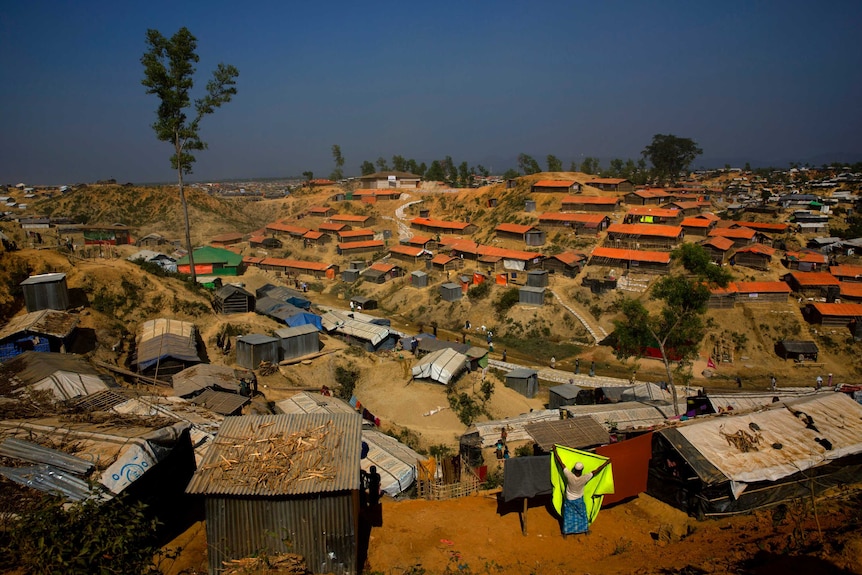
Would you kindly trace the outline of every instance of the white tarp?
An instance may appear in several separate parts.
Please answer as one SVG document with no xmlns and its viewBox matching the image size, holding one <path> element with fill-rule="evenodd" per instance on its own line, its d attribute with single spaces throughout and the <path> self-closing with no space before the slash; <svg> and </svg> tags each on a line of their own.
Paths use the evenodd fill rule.
<svg viewBox="0 0 862 575">
<path fill-rule="evenodd" d="M 503 265 L 504 269 L 508 270 L 517 271 L 524 271 L 526 266 L 526 262 L 521 260 L 507 259 L 503 259 Z"/>
<path fill-rule="evenodd" d="M 410 487 L 416 479 L 417 471 L 417 461 L 422 461 L 426 458 L 394 438 L 380 432 L 371 430 L 362 430 L 362 440 L 370 447 L 367 456 L 360 461 L 361 467 L 364 471 L 369 472 L 372 465 L 376 466 L 377 470 L 381 477 L 381 489 L 390 496 L 396 496 Z"/>
<path fill-rule="evenodd" d="M 89 374 L 82 374 L 65 371 L 57 371 L 33 385 L 33 389 L 51 391 L 54 396 L 60 400 L 66 400 L 77 397 L 90 395 L 109 388 L 99 375 Z"/>
<path fill-rule="evenodd" d="M 413 366 L 412 371 L 413 378 L 420 379 L 431 379 L 445 385 L 462 372 L 466 370 L 467 356 L 450 348 L 444 348 L 428 354 L 419 360 L 417 364 Z"/>
<path fill-rule="evenodd" d="M 739 483 L 751 483 L 759 481 L 773 481 L 830 461 L 862 452 L 862 406 L 843 393 L 828 393 L 778 404 L 763 411 L 731 416 L 711 417 L 676 429 L 713 465 L 732 481 Z M 760 438 L 756 450 L 745 452 L 729 443 L 725 436 L 740 432 Z M 831 450 L 815 439 L 829 441 Z M 811 419 L 812 425 L 805 424 L 807 417 Z"/>
</svg>

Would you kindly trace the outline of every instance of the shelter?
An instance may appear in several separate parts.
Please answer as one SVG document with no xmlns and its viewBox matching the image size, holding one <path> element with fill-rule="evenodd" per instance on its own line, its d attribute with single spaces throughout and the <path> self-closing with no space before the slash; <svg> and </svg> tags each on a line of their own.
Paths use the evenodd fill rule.
<svg viewBox="0 0 862 575">
<path fill-rule="evenodd" d="M 458 352 L 450 348 L 443 348 L 428 354 L 419 360 L 412 368 L 412 377 L 415 379 L 430 379 L 445 385 L 449 384 L 451 380 L 459 375 L 466 370 L 468 359 L 467 355 Z"/>
<path fill-rule="evenodd" d="M 304 292 L 284 286 L 277 286 L 270 284 L 266 284 L 255 291 L 257 298 L 267 297 L 288 303 L 298 308 L 306 310 L 310 309 L 311 305 L 311 301 L 305 297 Z"/>
<path fill-rule="evenodd" d="M 213 307 L 216 312 L 223 314 L 246 313 L 251 312 L 255 310 L 255 296 L 241 287 L 229 284 L 224 286 L 215 292 L 213 299 Z"/>
<path fill-rule="evenodd" d="M 354 303 L 354 304 L 358 310 L 372 310 L 377 309 L 378 303 L 376 299 L 371 297 L 357 295 L 352 297 L 350 301 Z"/>
<path fill-rule="evenodd" d="M 578 394 L 582 389 L 576 385 L 567 383 L 552 387 L 549 390 L 549 401 L 548 406 L 550 409 L 554 409 L 569 405 L 575 405 Z"/>
<path fill-rule="evenodd" d="M 261 334 L 250 334 L 236 337 L 236 360 L 238 365 L 248 369 L 255 369 L 263 362 L 267 362 L 275 364 L 279 361 L 280 342 L 279 338 L 274 337 Z"/>
<path fill-rule="evenodd" d="M 310 312 L 290 304 L 267 296 L 256 300 L 255 311 L 260 314 L 268 316 L 291 327 L 302 325 L 313 325 L 319 329 L 322 327 L 321 316 Z"/>
<path fill-rule="evenodd" d="M 268 258 L 261 259 L 258 265 L 261 269 L 279 272 L 294 276 L 298 276 L 303 274 L 312 276 L 317 279 L 334 279 L 339 272 L 339 266 L 330 263 L 305 261 L 282 258 Z"/>
<path fill-rule="evenodd" d="M 398 189 L 405 188 L 419 188 L 421 184 L 421 176 L 409 172 L 393 171 L 382 171 L 359 177 L 359 179 L 363 188 L 372 189 L 381 189 L 394 188 Z"/>
<path fill-rule="evenodd" d="M 568 251 L 546 257 L 543 261 L 543 268 L 552 273 L 560 273 L 566 277 L 575 278 L 588 258 L 585 254 L 572 251 Z"/>
<path fill-rule="evenodd" d="M 574 180 L 540 180 L 531 185 L 531 192 L 536 193 L 557 193 L 561 192 L 566 193 L 576 193 L 580 191 L 580 184 Z"/>
<path fill-rule="evenodd" d="M 852 322 L 862 318 L 862 304 L 848 303 L 809 303 L 803 311 L 803 315 L 808 322 L 825 326 L 840 327 L 846 327 Z"/>
<path fill-rule="evenodd" d="M 620 178 L 594 178 L 594 179 L 586 181 L 585 184 L 599 189 L 605 191 L 620 192 L 624 193 L 632 191 L 634 186 L 632 182 L 626 179 Z"/>
<path fill-rule="evenodd" d="M 607 241 L 615 247 L 622 248 L 648 248 L 671 249 L 683 240 L 684 234 L 682 227 L 678 226 L 655 224 L 643 224 L 639 223 L 627 224 L 614 223 L 607 227 Z"/>
<path fill-rule="evenodd" d="M 527 286 L 534 287 L 547 287 L 549 284 L 548 270 L 533 270 L 528 272 L 527 273 Z"/>
<path fill-rule="evenodd" d="M 555 444 L 578 449 L 588 449 L 609 443 L 610 435 L 606 429 L 590 417 L 583 416 L 551 421 L 546 421 L 527 424 L 524 429 L 544 452 L 550 452 Z"/>
<path fill-rule="evenodd" d="M 242 256 L 226 249 L 207 246 L 194 249 L 193 256 L 196 275 L 235 276 L 241 275 L 243 269 Z M 177 261 L 177 269 L 179 273 L 190 274 L 191 270 L 189 256 L 185 255 Z"/>
<path fill-rule="evenodd" d="M 609 266 L 614 268 L 631 269 L 636 268 L 638 272 L 649 273 L 667 273 L 670 268 L 671 254 L 667 252 L 661 252 L 626 249 L 599 246 L 594 249 L 590 257 L 589 264 L 594 265 Z"/>
<path fill-rule="evenodd" d="M 328 333 L 338 335 L 349 343 L 361 345 L 367 351 L 371 352 L 394 348 L 393 334 L 388 327 L 368 322 L 357 318 L 360 314 L 353 313 L 352 316 L 341 312 L 328 311 L 322 317 L 322 326 Z"/>
<path fill-rule="evenodd" d="M 456 283 L 449 282 L 441 285 L 439 289 L 441 298 L 445 301 L 451 302 L 460 300 L 462 296 L 462 291 L 461 286 Z"/>
<path fill-rule="evenodd" d="M 662 424 L 670 417 L 674 417 L 674 411 L 672 406 L 654 403 L 634 402 L 585 405 L 567 405 L 562 407 L 570 417 L 582 416 L 587 415 L 591 417 L 611 432 L 640 430 L 650 428 Z"/>
<path fill-rule="evenodd" d="M 502 223 L 496 226 L 495 231 L 496 237 L 504 239 L 513 239 L 525 242 L 529 246 L 540 246 L 544 244 L 546 239 L 544 231 L 532 225 L 524 224 L 506 223 Z"/>
<path fill-rule="evenodd" d="M 413 271 L 411 274 L 411 286 L 418 288 L 424 288 L 428 286 L 428 273 L 421 271 Z"/>
<path fill-rule="evenodd" d="M 19 392 L 25 389 L 50 392 L 56 401 L 62 401 L 99 392 L 115 386 L 115 381 L 109 376 L 101 373 L 82 357 L 77 355 L 46 352 L 27 351 L 4 363 L 1 374 L 13 392 Z"/>
<path fill-rule="evenodd" d="M 362 442 L 368 446 L 368 454 L 359 462 L 363 471 L 370 474 L 370 467 L 375 465 L 381 477 L 380 489 L 391 497 L 395 497 L 409 488 L 417 480 L 417 468 L 418 462 L 426 461 L 426 457 L 418 453 L 393 437 L 372 429 L 362 429 Z"/>
<path fill-rule="evenodd" d="M 788 273 L 783 278 L 794 292 L 801 294 L 806 297 L 818 297 L 827 295 L 827 291 L 831 288 L 836 296 L 840 291 L 840 284 L 839 280 L 827 272 L 809 272 L 797 271 Z"/>
<path fill-rule="evenodd" d="M 561 211 L 607 212 L 613 212 L 620 206 L 620 197 L 614 197 L 584 196 L 576 195 L 564 197 L 561 201 Z"/>
<path fill-rule="evenodd" d="M 238 370 L 228 366 L 201 363 L 185 369 L 172 376 L 172 383 L 174 394 L 180 397 L 191 397 L 207 389 L 235 393 L 239 393 L 242 379 L 249 380 L 254 377 L 254 373 L 244 370 Z"/>
<path fill-rule="evenodd" d="M 62 311 L 45 309 L 12 318 L 0 331 L 0 362 L 5 361 L 28 350 L 63 353 L 70 348 L 79 320 L 78 316 Z"/>
<path fill-rule="evenodd" d="M 786 360 L 791 359 L 797 362 L 810 361 L 816 362 L 819 354 L 819 347 L 812 341 L 782 340 L 775 343 L 775 351 L 778 356 Z"/>
<path fill-rule="evenodd" d="M 534 398 L 538 391 L 538 371 L 526 368 L 516 368 L 505 375 L 505 383 L 506 387 L 511 388 L 527 398 Z"/>
<path fill-rule="evenodd" d="M 519 288 L 519 303 L 529 305 L 542 306 L 544 302 L 545 288 L 543 287 L 538 287 L 524 286 Z"/>
<path fill-rule="evenodd" d="M 315 571 L 344 575 L 361 571 L 358 561 L 361 419 L 358 414 L 309 414 L 226 417 L 217 437 L 188 486 L 186 493 L 203 496 L 205 503 L 209 571 L 220 573 L 225 561 L 263 553 L 270 555 L 289 551 L 302 555 Z"/>
<path fill-rule="evenodd" d="M 345 414 L 349 413 L 356 414 L 358 411 L 347 402 L 334 396 L 323 395 L 317 392 L 312 392 L 302 391 L 286 399 L 276 402 L 275 406 L 280 413 L 287 414 Z M 363 419 L 362 424 L 373 426 L 372 422 Z"/>
<path fill-rule="evenodd" d="M 241 415 L 242 408 L 251 401 L 250 398 L 236 393 L 230 393 L 208 389 L 188 401 L 193 404 L 201 406 L 213 412 L 224 416 Z"/>
<path fill-rule="evenodd" d="M 764 271 L 768 270 L 773 257 L 777 251 L 774 248 L 760 244 L 753 245 L 737 249 L 731 258 L 732 265 L 738 265 L 760 270 Z"/>
<path fill-rule="evenodd" d="M 539 215 L 538 225 L 550 231 L 556 228 L 568 228 L 575 232 L 579 236 L 582 232 L 586 234 L 598 234 L 610 225 L 610 218 L 606 215 L 598 213 L 561 213 L 547 212 Z"/>
<path fill-rule="evenodd" d="M 186 368 L 201 362 L 197 349 L 197 331 L 192 323 L 173 319 L 159 318 L 145 322 L 141 325 L 136 341 L 136 351 L 134 355 L 133 363 L 140 374 L 150 377 L 174 374 Z"/>
<path fill-rule="evenodd" d="M 527 424 L 545 421 L 554 421 L 560 419 L 560 411 L 556 409 L 532 411 L 515 417 L 476 423 L 467 429 L 460 439 L 460 452 L 470 465 L 481 465 L 484 459 L 482 449 L 493 447 L 500 437 L 502 428 L 507 429 L 507 442 L 532 441 L 532 437 L 527 432 L 525 428 Z"/>
<path fill-rule="evenodd" d="M 27 312 L 33 312 L 45 309 L 51 309 L 63 311 L 70 307 L 68 290 L 65 273 L 49 273 L 31 276 L 19 284 L 23 291 Z"/>
<path fill-rule="evenodd" d="M 699 418 L 681 426 L 662 430 L 653 434 L 653 456 L 650 466 L 648 493 L 697 517 L 722 516 L 773 506 L 792 499 L 808 497 L 837 484 L 856 482 L 862 475 L 862 406 L 842 393 L 821 393 L 813 396 L 773 404 L 764 410 L 741 414 Z"/>
<path fill-rule="evenodd" d="M 317 328 L 310 324 L 300 326 L 283 328 L 275 331 L 275 335 L 280 341 L 281 352 L 280 354 L 281 360 L 286 360 L 304 356 L 316 353 L 320 350 L 320 343 L 319 332 Z"/>
</svg>

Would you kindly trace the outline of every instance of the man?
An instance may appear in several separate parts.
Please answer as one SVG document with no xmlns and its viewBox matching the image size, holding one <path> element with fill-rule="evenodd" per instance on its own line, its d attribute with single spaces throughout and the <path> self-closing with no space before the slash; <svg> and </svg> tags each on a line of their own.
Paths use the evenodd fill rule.
<svg viewBox="0 0 862 575">
<path fill-rule="evenodd" d="M 583 473 L 584 467 L 581 462 L 576 462 L 571 471 L 564 465 L 554 447 L 552 452 L 557 464 L 561 468 L 567 484 L 563 504 L 563 537 L 566 538 L 568 534 L 586 533 L 589 528 L 589 520 L 583 496 L 584 488 L 590 480 L 609 464 L 611 460 L 606 460 L 591 473 Z"/>
<path fill-rule="evenodd" d="M 822 376 L 818 375 L 816 379 L 816 390 L 820 390 L 821 389 L 823 384 L 823 380 Z"/>
</svg>

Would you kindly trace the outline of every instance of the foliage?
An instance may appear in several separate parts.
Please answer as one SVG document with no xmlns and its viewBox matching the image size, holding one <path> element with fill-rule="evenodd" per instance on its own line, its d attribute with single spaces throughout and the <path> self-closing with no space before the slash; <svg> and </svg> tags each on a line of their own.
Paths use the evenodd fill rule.
<svg viewBox="0 0 862 575">
<path fill-rule="evenodd" d="M 332 146 L 331 151 L 335 165 L 335 168 L 331 174 L 330 179 L 337 182 L 343 178 L 343 167 L 345 162 L 339 145 L 336 144 Z"/>
<path fill-rule="evenodd" d="M 464 392 L 459 393 L 453 393 L 449 394 L 448 398 L 450 406 L 453 411 L 457 415 L 460 422 L 467 426 L 471 425 L 476 418 L 483 413 L 483 408 L 470 396 Z"/>
<path fill-rule="evenodd" d="M 524 153 L 520 153 L 518 156 L 518 165 L 521 172 L 526 175 L 536 174 L 542 171 L 537 161 L 532 157 Z"/>
<path fill-rule="evenodd" d="M 491 289 L 490 283 L 486 281 L 480 284 L 473 286 L 469 288 L 467 294 L 468 298 L 472 301 L 483 299 L 487 297 L 490 293 Z"/>
<path fill-rule="evenodd" d="M 158 521 L 147 517 L 144 503 L 129 504 L 120 498 L 104 503 L 94 498 L 72 504 L 67 509 L 63 500 L 47 495 L 31 509 L 13 519 L 4 541 L 2 555 L 7 565 L 21 568 L 28 573 L 41 574 L 59 573 L 88 575 L 93 573 L 108 574 L 154 574 L 160 572 L 153 563 L 154 557 L 160 553 L 155 536 Z"/>
<path fill-rule="evenodd" d="M 375 167 L 373 163 L 367 160 L 362 162 L 360 170 L 361 171 L 361 175 L 366 176 L 375 173 Z"/>
<path fill-rule="evenodd" d="M 675 411 L 678 411 L 673 373 L 671 367 L 671 356 L 681 363 L 685 363 L 696 357 L 705 332 L 705 325 L 703 319 L 710 293 L 700 280 L 670 274 L 657 280 L 652 288 L 651 297 L 664 305 L 657 313 L 650 313 L 639 300 L 624 298 L 619 305 L 623 318 L 614 321 L 616 346 L 615 352 L 618 358 L 640 357 L 648 346 L 659 348 L 673 395 Z"/>
<path fill-rule="evenodd" d="M 485 481 L 482 485 L 482 489 L 493 489 L 499 487 L 503 485 L 503 469 L 488 469 Z"/>
<path fill-rule="evenodd" d="M 580 166 L 580 171 L 586 174 L 593 175 L 599 173 L 600 169 L 600 162 L 598 158 L 590 157 L 585 157 Z"/>
<path fill-rule="evenodd" d="M 487 403 L 491 398 L 494 392 L 495 386 L 494 382 L 491 379 L 487 378 L 482 381 L 480 388 L 480 395 L 483 406 L 483 410 Z"/>
<path fill-rule="evenodd" d="M 361 372 L 352 364 L 345 366 L 337 366 L 335 370 L 335 381 L 339 384 L 335 392 L 336 396 L 342 399 L 348 400 L 352 397 Z"/>
<path fill-rule="evenodd" d="M 559 172 L 563 171 L 562 166 L 562 161 L 554 155 L 548 155 L 546 159 L 547 161 L 547 168 L 549 172 Z"/>
<path fill-rule="evenodd" d="M 497 300 L 492 304 L 498 319 L 501 320 L 505 318 L 508 312 L 519 300 L 519 288 L 513 287 L 502 292 Z"/>
<path fill-rule="evenodd" d="M 436 444 L 429 447 L 429 454 L 434 457 L 439 461 L 448 457 L 454 456 L 454 450 L 450 446 L 443 444 Z"/>
<path fill-rule="evenodd" d="M 518 178 L 521 174 L 516 170 L 510 167 L 501 177 L 505 180 L 510 180 Z"/>
<path fill-rule="evenodd" d="M 147 88 L 146 93 L 156 95 L 160 102 L 157 113 L 157 121 L 152 125 L 158 139 L 169 143 L 175 148 L 171 160 L 172 168 L 177 170 L 178 184 L 185 226 L 186 244 L 189 255 L 192 279 L 195 280 L 195 275 L 188 209 L 183 186 L 183 174 L 189 174 L 195 159 L 191 152 L 207 149 L 207 144 L 200 139 L 199 130 L 201 119 L 231 100 L 236 93 L 236 79 L 239 73 L 234 66 L 219 63 L 211 80 L 207 83 L 204 97 L 194 100 L 195 117 L 188 122 L 187 111 L 192 104 L 189 92 L 194 86 L 195 63 L 199 62 L 199 57 L 195 51 L 197 40 L 184 26 L 169 40 L 154 28 L 147 31 L 147 50 L 141 58 L 145 74 L 142 84 Z"/>
<path fill-rule="evenodd" d="M 515 449 L 515 457 L 523 457 L 532 456 L 534 452 L 532 443 L 528 445 L 521 445 Z"/>
<path fill-rule="evenodd" d="M 693 140 L 686 138 L 680 138 L 671 134 L 656 134 L 649 145 L 645 147 L 642 153 L 643 157 L 649 160 L 653 166 L 653 179 L 659 183 L 669 182 L 675 183 L 680 173 L 688 167 L 694 159 L 704 152 Z"/>
<path fill-rule="evenodd" d="M 685 242 L 672 253 L 673 257 L 678 259 L 686 270 L 708 281 L 723 287 L 728 285 L 732 277 L 729 271 L 719 266 L 714 264 L 711 260 L 709 252 L 700 244 L 691 243 Z"/>
</svg>

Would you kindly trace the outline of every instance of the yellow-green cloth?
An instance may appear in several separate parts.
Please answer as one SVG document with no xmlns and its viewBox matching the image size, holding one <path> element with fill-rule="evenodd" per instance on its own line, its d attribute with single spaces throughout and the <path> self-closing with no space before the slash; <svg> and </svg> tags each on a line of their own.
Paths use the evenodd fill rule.
<svg viewBox="0 0 862 575">
<path fill-rule="evenodd" d="M 612 464 L 609 464 L 590 480 L 584 488 L 584 500 L 590 524 L 594 521 L 600 510 L 604 494 L 614 493 L 614 486 L 612 470 Z M 608 459 L 599 455 L 558 445 L 556 445 L 556 450 L 563 464 L 571 470 L 578 461 L 584 465 L 584 473 L 590 473 Z M 552 502 L 557 513 L 562 516 L 562 506 L 567 484 L 564 476 L 553 455 L 551 459 L 551 481 L 553 488 Z"/>
</svg>

